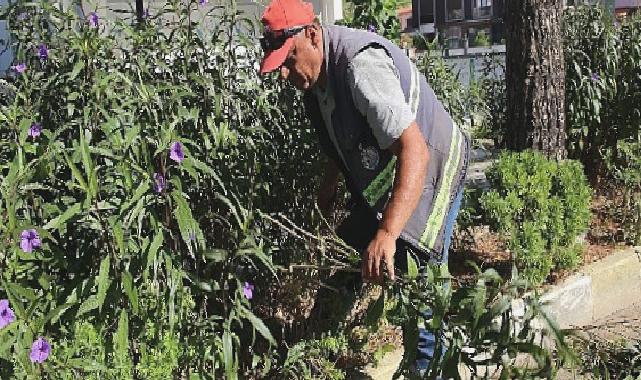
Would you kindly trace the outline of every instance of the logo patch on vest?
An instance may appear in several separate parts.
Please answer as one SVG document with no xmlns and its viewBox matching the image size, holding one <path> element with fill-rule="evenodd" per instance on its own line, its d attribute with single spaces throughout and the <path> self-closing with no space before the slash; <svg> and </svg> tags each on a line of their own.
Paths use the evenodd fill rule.
<svg viewBox="0 0 641 380">
<path fill-rule="evenodd" d="M 379 161 L 379 155 L 378 151 L 375 147 L 369 146 L 365 147 L 361 144 L 359 144 L 359 149 L 361 153 L 361 162 L 364 168 L 368 170 L 375 170 L 378 165 Z"/>
</svg>

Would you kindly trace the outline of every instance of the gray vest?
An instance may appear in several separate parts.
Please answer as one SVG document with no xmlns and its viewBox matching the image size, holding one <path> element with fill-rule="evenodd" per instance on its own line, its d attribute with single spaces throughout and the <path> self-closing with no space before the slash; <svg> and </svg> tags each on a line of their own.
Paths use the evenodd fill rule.
<svg viewBox="0 0 641 380">
<path fill-rule="evenodd" d="M 465 175 L 470 149 L 469 139 L 453 122 L 451 118 L 437 98 L 424 77 L 401 49 L 391 42 L 373 33 L 336 26 L 323 26 L 327 74 L 335 99 L 335 107 L 332 117 L 332 126 L 338 146 L 334 145 L 330 140 L 320 112 L 316 96 L 309 92 L 305 95 L 305 103 L 308 114 L 319 136 L 322 147 L 342 168 L 352 195 L 359 197 L 370 206 L 374 215 L 381 215 L 391 194 L 396 168 L 396 157 L 389 151 L 380 148 L 365 117 L 355 107 L 346 78 L 348 66 L 354 57 L 365 48 L 374 45 L 384 48 L 392 58 L 399 72 L 402 89 L 428 146 L 430 158 L 422 196 L 419 203 L 402 232 L 401 238 L 423 252 L 438 256 L 443 249 L 445 220 Z"/>
</svg>

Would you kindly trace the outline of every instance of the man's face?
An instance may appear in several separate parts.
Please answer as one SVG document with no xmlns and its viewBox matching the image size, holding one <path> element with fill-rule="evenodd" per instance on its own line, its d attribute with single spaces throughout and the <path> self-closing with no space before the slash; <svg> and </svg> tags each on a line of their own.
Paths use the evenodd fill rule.
<svg viewBox="0 0 641 380">
<path fill-rule="evenodd" d="M 300 90 L 305 91 L 311 89 L 318 81 L 321 71 L 323 60 L 322 40 L 320 28 L 316 26 L 311 26 L 292 37 L 294 42 L 284 63 L 280 68 L 280 76 L 282 80 L 287 80 L 295 87 Z"/>
</svg>

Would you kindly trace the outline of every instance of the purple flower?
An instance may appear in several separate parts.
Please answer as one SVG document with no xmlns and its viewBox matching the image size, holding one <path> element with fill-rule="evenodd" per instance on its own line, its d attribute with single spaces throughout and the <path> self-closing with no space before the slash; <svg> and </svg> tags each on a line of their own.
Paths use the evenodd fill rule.
<svg viewBox="0 0 641 380">
<path fill-rule="evenodd" d="M 194 233 L 193 231 L 189 233 L 189 240 L 192 241 L 196 241 L 196 236 L 195 231 Z"/>
<path fill-rule="evenodd" d="M 592 72 L 591 79 L 594 83 L 595 82 L 600 80 L 600 77 L 598 73 L 594 72 L 593 74 Z"/>
<path fill-rule="evenodd" d="M 18 64 L 10 67 L 14 70 L 19 74 L 21 74 L 25 72 L 27 67 L 26 68 L 26 64 L 22 63 Z"/>
<path fill-rule="evenodd" d="M 150 9 L 146 8 L 143 13 L 143 17 L 145 18 L 149 18 L 150 15 L 149 10 Z"/>
<path fill-rule="evenodd" d="M 184 160 L 185 156 L 182 145 L 180 142 L 175 142 L 171 144 L 170 151 L 170 158 L 175 161 L 179 163 L 180 163 Z"/>
<path fill-rule="evenodd" d="M 30 356 L 31 363 L 43 363 L 48 357 L 51 351 L 50 345 L 43 337 L 39 337 L 32 345 Z"/>
<path fill-rule="evenodd" d="M 33 249 L 41 246 L 41 241 L 39 236 L 35 229 L 31 229 L 22 231 L 21 236 L 21 241 L 20 246 L 23 251 L 27 253 L 32 253 Z"/>
<path fill-rule="evenodd" d="M 160 173 L 155 173 L 154 176 L 154 189 L 157 193 L 161 193 L 167 186 L 165 177 Z"/>
<path fill-rule="evenodd" d="M 19 14 L 18 13 L 17 20 L 19 21 L 23 21 L 27 19 L 28 18 L 28 14 L 24 12 Z"/>
<path fill-rule="evenodd" d="M 98 26 L 99 18 L 96 12 L 91 12 L 88 17 L 89 23 L 89 25 L 93 28 L 97 28 Z"/>
<path fill-rule="evenodd" d="M 38 53 L 39 57 L 41 60 L 45 60 L 48 59 L 49 53 L 49 51 L 46 45 L 45 44 L 41 44 L 38 49 Z"/>
<path fill-rule="evenodd" d="M 368 31 L 374 33 L 376 33 L 376 29 L 377 30 L 375 25 L 371 24 L 369 24 L 367 28 Z"/>
<path fill-rule="evenodd" d="M 207 4 L 208 2 L 208 0 L 199 0 L 199 5 L 203 6 Z"/>
<path fill-rule="evenodd" d="M 15 316 L 13 311 L 12 311 L 9 306 L 9 302 L 7 299 L 4 299 L 0 300 L 0 329 L 2 329 L 11 323 L 15 320 Z"/>
<path fill-rule="evenodd" d="M 253 296 L 254 285 L 251 284 L 247 282 L 245 282 L 243 288 L 243 293 L 244 297 L 250 300 L 254 297 Z"/>
<path fill-rule="evenodd" d="M 34 138 L 38 137 L 41 133 L 42 131 L 42 127 L 40 123 L 34 122 L 30 127 L 28 130 L 28 135 L 33 138 Z"/>
</svg>

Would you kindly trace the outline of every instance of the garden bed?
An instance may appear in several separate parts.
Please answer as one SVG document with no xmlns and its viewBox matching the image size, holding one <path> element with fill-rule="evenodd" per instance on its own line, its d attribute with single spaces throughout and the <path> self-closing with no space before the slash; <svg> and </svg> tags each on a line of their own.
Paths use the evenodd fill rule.
<svg viewBox="0 0 641 380">
<path fill-rule="evenodd" d="M 586 234 L 582 254 L 582 261 L 577 268 L 570 270 L 562 270 L 555 268 L 546 279 L 545 285 L 556 285 L 577 271 L 579 267 L 598 261 L 616 252 L 632 246 L 624 242 L 623 222 L 617 215 L 616 211 L 620 206 L 622 199 L 621 193 L 615 189 L 600 190 L 593 198 L 591 204 L 591 218 L 589 228 Z M 449 268 L 452 275 L 462 281 L 473 277 L 475 270 L 468 262 L 473 262 L 482 269 L 492 268 L 497 270 L 505 280 L 510 277 L 512 269 L 512 258 L 504 240 L 499 234 L 491 232 L 487 226 L 476 226 L 467 231 L 461 231 L 458 235 L 450 255 Z"/>
</svg>

